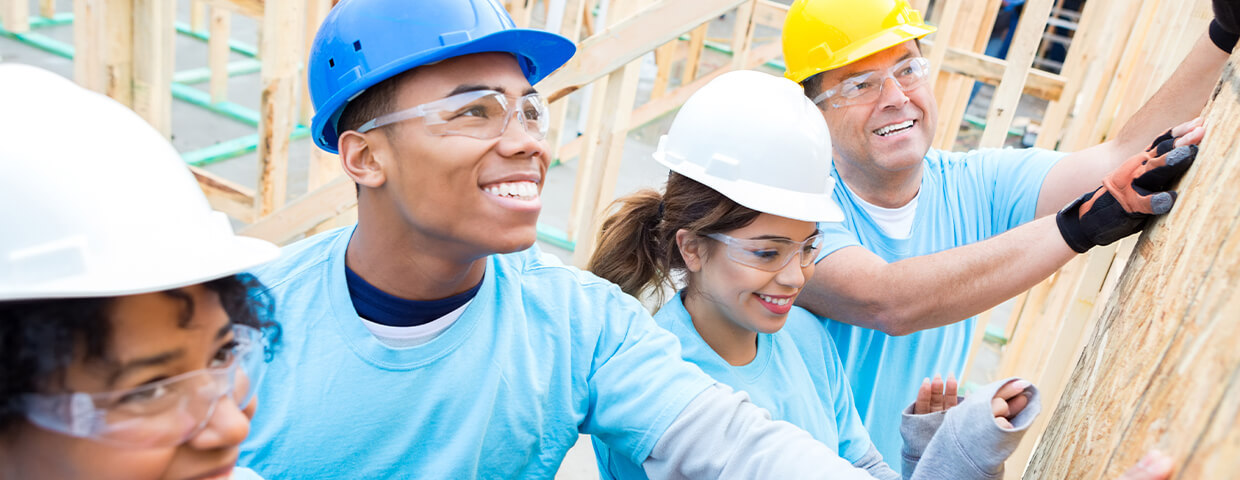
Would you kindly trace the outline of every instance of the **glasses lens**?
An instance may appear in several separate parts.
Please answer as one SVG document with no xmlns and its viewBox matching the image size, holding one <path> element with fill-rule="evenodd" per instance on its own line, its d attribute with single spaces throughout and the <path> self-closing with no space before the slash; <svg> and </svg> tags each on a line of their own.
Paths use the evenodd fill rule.
<svg viewBox="0 0 1240 480">
<path fill-rule="evenodd" d="M 929 63 L 927 59 L 920 57 L 915 57 L 904 61 L 892 68 L 892 75 L 904 91 L 906 91 L 921 85 L 927 79 L 929 72 Z"/>
<path fill-rule="evenodd" d="M 548 106 L 542 97 L 537 94 L 531 94 L 521 98 L 518 105 L 524 122 L 525 130 L 532 136 L 538 139 L 545 138 L 549 129 L 549 123 Z"/>
<path fill-rule="evenodd" d="M 461 135 L 479 138 L 494 138 L 500 134 L 507 120 L 507 102 L 505 97 L 497 92 L 476 98 L 456 108 L 447 108 L 436 113 L 432 118 L 428 118 L 426 125 L 430 133 L 438 135 Z"/>
<path fill-rule="evenodd" d="M 824 242 L 821 234 L 816 234 L 805 242 L 801 249 L 801 261 L 800 265 L 803 267 L 807 267 L 814 263 L 816 260 Z"/>
</svg>

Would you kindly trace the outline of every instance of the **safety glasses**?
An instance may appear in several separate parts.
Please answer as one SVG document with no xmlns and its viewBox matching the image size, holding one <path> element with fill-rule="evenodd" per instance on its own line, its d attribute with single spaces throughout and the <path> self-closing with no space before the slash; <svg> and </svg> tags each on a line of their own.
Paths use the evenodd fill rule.
<svg viewBox="0 0 1240 480">
<path fill-rule="evenodd" d="M 826 101 L 835 108 L 851 105 L 871 103 L 878 99 L 887 78 L 892 78 L 903 91 L 908 91 L 924 84 L 929 74 L 929 61 L 923 57 L 912 57 L 897 63 L 886 71 L 878 72 L 869 72 L 849 77 L 832 88 L 821 93 L 812 100 L 816 105 Z"/>
<path fill-rule="evenodd" d="M 545 137 L 549 129 L 549 118 L 546 101 L 538 94 L 534 93 L 511 100 L 500 92 L 489 90 L 477 90 L 458 94 L 403 110 L 380 116 L 363 124 L 357 131 L 363 133 L 391 124 L 415 118 L 423 118 L 426 130 L 433 135 L 459 135 L 482 139 L 491 139 L 503 135 L 514 111 L 519 121 L 530 135 L 541 140 Z"/>
<path fill-rule="evenodd" d="M 169 378 L 128 390 L 98 393 L 34 394 L 22 395 L 26 417 L 34 424 L 42 428 L 70 436 L 89 439 L 124 447 L 142 448 L 165 447 L 180 445 L 204 429 L 221 399 L 230 394 L 242 410 L 254 397 L 255 386 L 260 382 L 265 368 L 265 343 L 261 331 L 247 326 L 233 325 L 234 338 L 217 355 L 210 367 Z"/>
<path fill-rule="evenodd" d="M 801 258 L 800 267 L 807 267 L 815 261 L 823 243 L 822 233 L 818 232 L 806 240 L 798 242 L 784 239 L 739 239 L 720 233 L 711 233 L 704 236 L 723 243 L 726 247 L 727 256 L 734 261 L 763 271 L 774 272 L 784 269 L 798 254 Z"/>
</svg>

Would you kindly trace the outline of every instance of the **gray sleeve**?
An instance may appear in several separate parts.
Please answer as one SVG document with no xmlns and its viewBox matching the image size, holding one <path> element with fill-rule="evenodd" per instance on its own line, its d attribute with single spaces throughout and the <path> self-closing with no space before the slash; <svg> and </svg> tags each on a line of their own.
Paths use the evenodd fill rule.
<svg viewBox="0 0 1240 480">
<path fill-rule="evenodd" d="M 918 415 L 912 414 L 915 402 L 907 406 L 902 413 L 900 432 L 904 443 L 901 451 L 902 470 L 906 479 L 911 476 L 931 440 L 942 424 L 946 416 L 946 411 Z"/>
<path fill-rule="evenodd" d="M 746 394 L 717 383 L 700 394 L 681 412 L 657 442 L 642 466 L 650 479 L 685 479 L 708 478 L 731 479 L 789 478 L 852 480 L 873 478 L 864 471 L 856 468 L 803 430 L 787 422 L 772 420 L 768 412 L 750 402 Z"/>
<path fill-rule="evenodd" d="M 991 383 L 974 392 L 961 403 L 942 415 L 941 426 L 925 447 L 919 462 L 915 462 L 915 470 L 909 470 L 907 460 L 904 474 L 914 479 L 1002 479 L 1004 461 L 1012 454 L 1026 431 L 1040 411 L 1040 397 L 1035 386 L 1028 387 L 1020 394 L 1028 397 L 1028 405 L 1011 422 L 1014 428 L 1008 429 L 998 426 L 993 420 L 990 401 L 1001 386 L 1016 379 L 1012 378 Z"/>
<path fill-rule="evenodd" d="M 894 471 L 890 467 L 884 460 L 876 448 L 871 444 L 868 451 L 860 458 L 852 463 L 853 466 L 867 471 L 870 476 L 882 480 L 901 480 L 901 476 Z"/>
</svg>

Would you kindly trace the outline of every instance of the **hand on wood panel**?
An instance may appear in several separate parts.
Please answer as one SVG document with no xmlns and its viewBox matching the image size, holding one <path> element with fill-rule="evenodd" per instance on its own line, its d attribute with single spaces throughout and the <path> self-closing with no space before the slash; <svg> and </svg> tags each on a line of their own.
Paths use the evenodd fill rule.
<svg viewBox="0 0 1240 480">
<path fill-rule="evenodd" d="M 926 378 L 919 389 L 913 413 L 919 415 L 945 411 L 958 404 L 958 381 L 950 373 L 945 383 L 940 375 L 936 375 L 933 380 Z"/>
<path fill-rule="evenodd" d="M 1135 465 L 1119 477 L 1119 480 L 1164 480 L 1170 477 L 1173 466 L 1172 459 L 1166 455 L 1156 450 L 1151 450 Z"/>
<path fill-rule="evenodd" d="M 1012 380 L 1000 388 L 991 402 L 995 423 L 1005 429 L 1014 429 L 1011 420 L 1023 411 L 1030 401 L 1024 390 L 1031 386 L 1031 382 L 1024 380 Z"/>
<path fill-rule="evenodd" d="M 1174 146 L 1179 147 L 1187 145 L 1198 145 L 1204 137 L 1205 131 L 1204 122 L 1203 118 L 1199 116 L 1189 121 L 1173 127 L 1170 132 L 1175 139 Z"/>
</svg>

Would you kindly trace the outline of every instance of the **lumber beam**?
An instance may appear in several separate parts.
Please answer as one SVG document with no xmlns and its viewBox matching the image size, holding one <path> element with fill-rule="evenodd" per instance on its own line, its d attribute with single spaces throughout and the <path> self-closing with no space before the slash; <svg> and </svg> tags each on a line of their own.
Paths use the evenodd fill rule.
<svg viewBox="0 0 1240 480">
<path fill-rule="evenodd" d="M 702 0 L 691 2 L 676 0 L 662 0 L 645 8 L 581 42 L 573 59 L 539 84 L 539 89 L 551 98 L 559 98 L 621 68 L 658 46 L 673 40 L 686 31 L 686 26 L 700 25 L 750 0 Z"/>
<path fill-rule="evenodd" d="M 1174 457 L 1176 478 L 1228 478 L 1235 475 L 1235 460 L 1240 453 L 1240 357 L 1240 321 L 1236 320 L 1240 306 L 1240 196 L 1234 186 L 1240 183 L 1240 101 L 1240 52 L 1231 57 L 1205 119 L 1211 128 L 1202 143 L 1197 162 L 1181 184 L 1176 208 L 1151 226 L 1138 242 L 1115 292 L 1108 301 L 1080 359 L 1024 478 L 1046 479 L 1115 478 L 1153 447 Z"/>
<path fill-rule="evenodd" d="M 260 114 L 258 155 L 259 159 L 258 200 L 255 205 L 256 215 L 260 217 L 270 214 L 284 205 L 287 194 L 288 170 L 288 149 L 294 125 L 294 117 L 297 104 L 296 87 L 299 77 L 299 48 L 300 39 L 298 27 L 304 20 L 301 16 L 301 2 L 297 0 L 265 0 L 263 5 L 266 10 L 262 17 L 262 37 L 260 51 L 265 53 L 262 57 L 261 79 L 263 87 L 260 99 Z"/>
<path fill-rule="evenodd" d="M 254 191 L 241 186 L 197 167 L 190 166 L 189 168 L 195 177 L 213 209 L 223 212 L 233 218 L 244 223 L 250 223 L 254 222 L 253 213 Z"/>
<path fill-rule="evenodd" d="M 27 0 L 0 0 L 0 14 L 3 18 L 3 25 L 6 30 L 13 33 L 26 33 L 30 31 L 29 20 L 29 6 Z"/>
<path fill-rule="evenodd" d="M 346 212 L 357 204 L 356 188 L 352 180 L 344 176 L 340 176 L 335 179 L 243 229 L 239 233 L 243 235 L 264 239 L 277 244 L 284 244 L 295 239 L 309 230 Z"/>
<path fill-rule="evenodd" d="M 176 2 L 161 0 L 132 0 L 132 34 L 133 62 L 132 85 L 132 108 L 166 138 L 171 137 L 171 114 L 172 98 L 171 87 L 175 64 L 175 36 Z M 123 24 L 124 19 L 115 19 Z"/>
<path fill-rule="evenodd" d="M 1027 74 L 1032 68 L 1033 61 L 1053 4 L 1053 0 L 1029 0 L 1025 5 L 1008 54 L 1009 64 L 992 98 L 987 118 L 987 123 L 979 144 L 984 147 L 1002 147 L 1004 143 L 1015 115 Z"/>
</svg>

